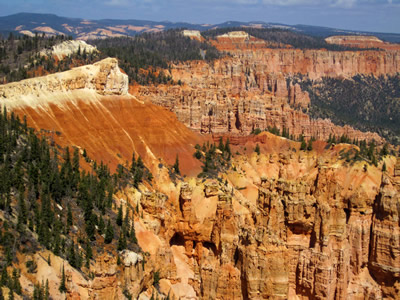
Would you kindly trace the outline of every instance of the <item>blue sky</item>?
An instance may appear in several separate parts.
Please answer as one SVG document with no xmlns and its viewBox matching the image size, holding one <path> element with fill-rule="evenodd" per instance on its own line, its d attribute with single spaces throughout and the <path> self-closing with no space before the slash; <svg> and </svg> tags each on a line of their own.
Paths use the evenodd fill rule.
<svg viewBox="0 0 400 300">
<path fill-rule="evenodd" d="M 20 12 L 54 13 L 61 16 L 95 19 L 109 18 L 118 19 L 141 19 L 159 21 L 183 21 L 193 23 L 220 23 L 226 21 L 259 21 L 283 23 L 292 25 L 297 24 L 316 25 L 347 29 L 400 33 L 400 0 L 10 0 L 0 0 L 0 15 L 7 15 Z"/>
</svg>

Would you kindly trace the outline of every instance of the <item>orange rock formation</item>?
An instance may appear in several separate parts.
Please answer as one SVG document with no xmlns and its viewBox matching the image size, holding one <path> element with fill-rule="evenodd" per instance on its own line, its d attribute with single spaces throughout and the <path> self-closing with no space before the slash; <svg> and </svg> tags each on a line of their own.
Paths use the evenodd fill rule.
<svg viewBox="0 0 400 300">
<path fill-rule="evenodd" d="M 400 50 L 400 46 L 397 44 L 393 44 L 385 42 L 373 36 L 332 36 L 325 39 L 327 43 L 348 46 L 358 48 L 378 48 L 388 50 Z"/>
<path fill-rule="evenodd" d="M 299 74 L 315 80 L 325 76 L 342 77 L 351 77 L 358 74 L 379 76 L 397 74 L 400 70 L 400 50 L 376 51 L 343 51 L 280 49 L 269 49 L 267 43 L 250 36 L 244 32 L 232 32 L 218 37 L 212 43 L 220 50 L 229 51 L 231 56 L 210 63 L 202 62 L 191 62 L 175 65 L 171 71 L 173 78 L 186 84 L 182 87 L 140 87 L 135 94 L 142 99 L 150 99 L 153 103 L 166 107 L 177 114 L 179 120 L 189 127 L 202 133 L 217 133 L 248 134 L 255 128 L 264 129 L 268 127 L 286 128 L 295 136 L 302 134 L 307 138 L 314 137 L 325 140 L 332 134 L 338 136 L 345 134 L 351 138 L 383 141 L 377 134 L 360 132 L 347 126 L 343 127 L 335 126 L 328 120 L 313 120 L 305 113 L 310 104 L 308 94 L 302 91 L 299 85 L 290 83 L 290 77 Z"/>
<path fill-rule="evenodd" d="M 294 123 L 291 129 L 295 133 L 300 118 L 312 122 L 306 116 L 289 105 L 307 108 L 307 96 L 295 87 L 288 87 L 282 77 L 261 72 L 264 66 L 253 61 L 251 67 L 234 58 L 217 61 L 214 66 L 203 63 L 182 65 L 174 69 L 174 78 L 184 78 L 184 88 L 172 87 L 161 89 L 141 88 L 138 99 L 128 94 L 127 81 L 113 59 L 60 74 L 0 87 L 1 102 L 20 115 L 28 114 L 28 124 L 55 132 L 54 138 L 59 142 L 87 149 L 90 157 L 114 164 L 130 159 L 132 151 L 140 153 L 155 172 L 154 186 L 141 185 L 139 190 L 128 188 L 115 195 L 116 206 L 130 204 L 138 209 L 135 219 L 136 234 L 143 253 L 121 252 L 122 264 L 116 267 L 116 257 L 107 254 L 99 255 L 90 267 L 93 278 L 87 278 L 66 264 L 68 299 L 122 299 L 124 288 L 135 298 L 148 299 L 154 294 L 184 299 L 398 299 L 400 295 L 400 251 L 399 246 L 400 168 L 396 158 L 387 155 L 384 159 L 388 171 L 381 173 L 382 164 L 365 168 L 365 162 L 345 162 L 339 158 L 341 151 L 349 151 L 353 146 L 340 144 L 325 150 L 325 142 L 315 142 L 313 151 L 300 151 L 300 144 L 268 133 L 262 133 L 254 138 L 232 143 L 235 151 L 228 171 L 220 174 L 215 180 L 192 177 L 172 179 L 158 161 L 172 161 L 179 152 L 182 166 L 195 171 L 196 162 L 192 160 L 193 144 L 205 140 L 179 123 L 174 115 L 165 109 L 139 100 L 149 98 L 173 109 L 177 105 L 178 119 L 200 131 L 206 123 L 212 130 L 216 128 L 248 131 L 252 126 L 265 125 L 274 116 L 286 125 L 287 119 Z M 50 290 L 57 297 L 62 259 L 51 256 L 51 267 L 38 254 L 38 273 L 29 275 L 23 268 L 23 288 L 28 290 L 45 275 L 50 277 Z M 152 287 L 155 270 L 161 278 L 158 289 Z M 261 146 L 261 155 L 249 151 L 257 143 Z M 312 133 L 311 125 L 304 124 L 304 131 Z"/>
<path fill-rule="evenodd" d="M 171 166 L 174 162 L 177 154 L 180 158 L 183 172 L 198 172 L 200 163 L 192 157 L 194 144 L 202 143 L 204 139 L 179 123 L 173 114 L 162 108 L 149 103 L 143 103 L 127 93 L 128 87 L 128 77 L 119 70 L 116 59 L 106 59 L 92 66 L 79 67 L 67 72 L 27 80 L 0 86 L 1 104 L 15 111 L 21 118 L 26 115 L 29 124 L 38 130 L 46 129 L 51 137 L 59 144 L 76 146 L 87 150 L 89 157 L 108 164 L 114 170 L 118 163 L 123 164 L 130 160 L 133 151 L 138 155 L 142 156 L 145 161 L 157 171 L 160 158 Z"/>
</svg>

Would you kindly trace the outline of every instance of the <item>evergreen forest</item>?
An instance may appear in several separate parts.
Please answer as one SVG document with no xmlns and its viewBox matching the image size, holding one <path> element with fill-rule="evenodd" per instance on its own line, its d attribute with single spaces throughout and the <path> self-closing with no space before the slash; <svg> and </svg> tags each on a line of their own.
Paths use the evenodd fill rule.
<svg viewBox="0 0 400 300">
<path fill-rule="evenodd" d="M 92 260 L 105 251 L 114 255 L 117 251 L 127 249 L 137 252 L 141 252 L 136 239 L 133 216 L 139 213 L 138 207 L 116 205 L 113 195 L 117 190 L 129 186 L 137 187 L 144 181 L 151 181 L 152 177 L 139 156 L 136 160 L 134 154 L 130 166 L 118 166 L 117 172 L 112 174 L 107 166 L 90 159 L 85 151 L 75 148 L 62 148 L 45 136 L 28 127 L 25 118 L 21 121 L 13 112 L 8 113 L 4 107 L 0 114 L 0 197 L 0 286 L 6 286 L 15 293 L 22 295 L 18 278 L 19 270 L 10 271 L 18 262 L 16 252 L 23 253 L 28 256 L 41 250 L 46 249 L 67 260 L 71 266 L 81 271 L 84 276 L 90 276 L 90 265 Z M 28 261 L 26 268 L 34 273 L 36 268 L 34 261 Z M 35 287 L 37 293 L 44 293 L 45 283 L 40 287 Z"/>
</svg>

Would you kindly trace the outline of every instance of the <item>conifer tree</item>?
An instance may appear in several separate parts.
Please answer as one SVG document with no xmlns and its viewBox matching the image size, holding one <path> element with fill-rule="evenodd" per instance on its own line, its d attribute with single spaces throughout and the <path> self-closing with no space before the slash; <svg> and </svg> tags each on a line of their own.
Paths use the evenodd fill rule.
<svg viewBox="0 0 400 300">
<path fill-rule="evenodd" d="M 130 172 L 133 174 L 135 174 L 136 168 L 137 163 L 136 165 L 136 163 L 135 152 L 133 152 L 132 157 Z"/>
<path fill-rule="evenodd" d="M 127 229 L 129 228 L 129 208 L 130 207 L 126 206 L 126 210 L 124 220 L 124 228 Z"/>
<path fill-rule="evenodd" d="M 99 224 L 98 227 L 98 231 L 101 236 L 104 232 L 105 226 L 104 220 L 102 216 L 100 216 Z"/>
<path fill-rule="evenodd" d="M 73 217 L 70 203 L 68 203 L 67 206 L 67 226 L 68 228 L 72 226 L 73 224 Z"/>
<path fill-rule="evenodd" d="M 27 212 L 25 204 L 24 194 L 24 190 L 23 185 L 20 189 L 18 199 L 18 227 L 21 231 L 21 227 L 22 225 L 27 223 Z"/>
<path fill-rule="evenodd" d="M 80 169 L 79 156 L 79 152 L 78 148 L 76 148 L 74 149 L 72 165 L 73 178 L 73 184 L 74 188 L 76 188 L 78 184 L 80 177 Z"/>
<path fill-rule="evenodd" d="M 224 152 L 225 148 L 224 146 L 222 137 L 220 137 L 219 142 L 218 149 L 222 152 Z"/>
<path fill-rule="evenodd" d="M 66 284 L 65 271 L 64 266 L 63 264 L 62 272 L 62 276 L 60 284 L 59 290 L 61 293 L 65 293 L 67 291 Z"/>
<path fill-rule="evenodd" d="M 312 139 L 310 139 L 307 146 L 307 150 L 309 151 L 313 150 Z"/>
<path fill-rule="evenodd" d="M 118 213 L 116 221 L 117 225 L 120 226 L 122 225 L 123 217 L 123 215 L 122 204 L 119 206 Z"/>
<path fill-rule="evenodd" d="M 22 288 L 19 279 L 19 273 L 17 269 L 13 269 L 12 280 L 13 284 L 13 290 L 19 295 L 23 294 L 22 293 Z"/>
<path fill-rule="evenodd" d="M 4 286 L 8 285 L 9 277 L 7 271 L 7 269 L 4 265 L 3 267 L 0 280 L 0 286 Z"/>
<path fill-rule="evenodd" d="M 71 266 L 75 268 L 77 267 L 77 260 L 75 252 L 75 247 L 74 242 L 72 242 L 68 250 L 67 259 Z"/>
<path fill-rule="evenodd" d="M 134 222 L 132 221 L 130 232 L 130 234 L 129 235 L 132 242 L 137 243 L 137 240 L 135 232 Z"/>
<path fill-rule="evenodd" d="M 173 166 L 174 169 L 176 174 L 180 175 L 179 162 L 179 158 L 177 154 L 176 156 L 176 160 Z"/>
<path fill-rule="evenodd" d="M 134 187 L 137 188 L 138 188 L 140 182 L 142 182 L 143 172 L 143 170 L 140 166 L 139 168 L 139 163 L 140 155 L 139 157 L 137 166 L 134 176 Z"/>
<path fill-rule="evenodd" d="M 231 156 L 230 142 L 229 137 L 226 141 L 225 148 L 225 152 L 228 153 L 228 158 L 226 159 L 230 160 Z"/>
<path fill-rule="evenodd" d="M 259 144 L 256 144 L 256 146 L 254 150 L 257 154 L 258 155 L 260 155 L 260 149 Z"/>
<path fill-rule="evenodd" d="M 305 140 L 303 139 L 301 142 L 300 150 L 305 151 L 307 148 L 307 144 Z"/>
<path fill-rule="evenodd" d="M 86 223 L 86 227 L 85 227 L 88 238 L 92 241 L 95 240 L 95 226 L 93 218 L 94 220 L 95 215 L 93 213 L 92 218 L 90 218 Z"/>
<path fill-rule="evenodd" d="M 90 262 L 90 261 L 93 257 L 92 247 L 91 247 L 89 239 L 86 244 L 85 254 L 86 258 L 86 267 L 89 268 Z"/>
<path fill-rule="evenodd" d="M 105 242 L 107 244 L 111 243 L 112 239 L 113 241 L 114 234 L 114 230 L 110 222 L 110 221 L 109 219 L 107 225 L 106 229 Z"/>
<path fill-rule="evenodd" d="M 126 249 L 127 245 L 127 243 L 125 235 L 122 231 L 121 229 L 120 236 L 118 242 L 118 248 L 117 246 L 118 251 L 122 251 L 122 250 Z"/>
<path fill-rule="evenodd" d="M 45 292 L 45 300 L 49 300 L 50 293 L 49 292 L 49 284 L 48 279 L 46 279 Z"/>
<path fill-rule="evenodd" d="M 113 193 L 113 189 L 111 185 L 107 192 L 107 196 L 106 203 L 107 207 L 110 208 L 112 207 Z M 104 212 L 104 214 L 103 211 L 102 212 L 103 216 L 104 215 L 105 211 Z"/>
<path fill-rule="evenodd" d="M 381 156 L 385 156 L 389 154 L 388 145 L 386 142 L 385 144 L 382 148 L 380 154 Z"/>
<path fill-rule="evenodd" d="M 145 168 L 144 167 L 144 166 L 141 156 L 139 155 L 137 162 L 137 167 L 141 169 Z"/>
<path fill-rule="evenodd" d="M 202 155 L 199 149 L 196 149 L 195 154 L 194 152 L 194 157 L 197 159 L 201 159 Z"/>
</svg>

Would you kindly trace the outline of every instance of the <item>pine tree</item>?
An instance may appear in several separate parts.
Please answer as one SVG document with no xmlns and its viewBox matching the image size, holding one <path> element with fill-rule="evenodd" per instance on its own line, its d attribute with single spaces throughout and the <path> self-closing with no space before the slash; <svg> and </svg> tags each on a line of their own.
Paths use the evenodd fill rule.
<svg viewBox="0 0 400 300">
<path fill-rule="evenodd" d="M 256 144 L 256 146 L 254 150 L 257 154 L 258 155 L 260 155 L 260 149 L 259 144 Z"/>
<path fill-rule="evenodd" d="M 49 283 L 48 279 L 46 279 L 45 292 L 45 300 L 49 300 L 49 295 L 50 297 L 49 290 Z"/>
<path fill-rule="evenodd" d="M 386 172 L 387 169 L 386 164 L 384 161 L 382 168 L 382 172 Z"/>
<path fill-rule="evenodd" d="M 218 149 L 222 152 L 224 152 L 225 148 L 224 146 L 222 137 L 220 137 L 219 142 Z"/>
<path fill-rule="evenodd" d="M 312 139 L 310 139 L 307 146 L 307 150 L 309 151 L 313 150 Z"/>
<path fill-rule="evenodd" d="M 73 217 L 71 207 L 69 203 L 67 205 L 67 227 L 70 228 L 73 224 Z"/>
<path fill-rule="evenodd" d="M 103 241 L 107 244 L 111 243 L 112 239 L 113 241 L 114 234 L 114 230 L 110 222 L 110 221 L 109 219 L 107 225 L 106 230 L 105 241 Z"/>
<path fill-rule="evenodd" d="M 386 142 L 385 144 L 381 150 L 380 154 L 381 156 L 385 156 L 389 154 L 388 145 Z"/>
<path fill-rule="evenodd" d="M 67 290 L 66 286 L 66 282 L 65 273 L 64 267 L 63 265 L 62 272 L 62 276 L 60 284 L 59 290 L 61 293 L 65 293 Z"/>
<path fill-rule="evenodd" d="M 19 279 L 19 273 L 17 269 L 13 269 L 12 279 L 13 285 L 13 290 L 19 295 L 23 294 L 22 293 L 22 288 Z"/>
<path fill-rule="evenodd" d="M 86 260 L 86 267 L 89 268 L 90 262 L 90 261 L 93 257 L 92 246 L 91 248 L 90 241 L 87 241 L 86 246 L 85 252 Z"/>
<path fill-rule="evenodd" d="M 134 187 L 137 188 L 138 188 L 140 182 L 142 182 L 143 173 L 143 169 L 138 167 L 137 168 L 135 172 L 134 179 Z"/>
<path fill-rule="evenodd" d="M 120 226 L 122 225 L 123 217 L 123 215 L 122 204 L 119 206 L 118 213 L 116 221 L 117 225 Z"/>
<path fill-rule="evenodd" d="M 95 224 L 93 218 L 94 220 L 95 215 L 94 214 L 91 216 L 93 217 L 88 220 L 87 220 L 85 229 L 87 234 L 88 238 L 92 241 L 96 239 L 95 236 L 95 230 L 96 232 Z"/>
<path fill-rule="evenodd" d="M 143 161 L 141 157 L 142 156 L 139 156 L 137 162 L 137 167 L 141 169 L 145 168 L 144 167 Z"/>
<path fill-rule="evenodd" d="M 136 165 L 135 152 L 133 152 L 132 157 L 130 172 L 133 174 L 135 174 L 137 163 Z"/>
<path fill-rule="evenodd" d="M 33 300 L 41 300 L 43 299 L 42 290 L 40 284 L 36 284 L 34 285 Z"/>
<path fill-rule="evenodd" d="M 100 216 L 100 219 L 98 227 L 98 231 L 101 236 L 104 232 L 105 226 L 104 220 L 102 216 Z"/>
<path fill-rule="evenodd" d="M 328 144 L 331 144 L 332 142 L 332 135 L 330 132 L 329 137 L 327 141 Z"/>
<path fill-rule="evenodd" d="M 8 272 L 7 274 L 7 269 L 4 265 L 3 267 L 0 281 L 0 286 L 4 286 L 8 285 L 9 279 Z"/>
<path fill-rule="evenodd" d="M 132 221 L 130 233 L 129 235 L 132 242 L 137 243 L 137 240 L 135 232 L 134 222 Z"/>
<path fill-rule="evenodd" d="M 303 139 L 301 142 L 300 150 L 305 151 L 307 148 L 307 144 L 305 140 Z"/>
<path fill-rule="evenodd" d="M 112 206 L 113 194 L 113 190 L 112 186 L 110 186 L 107 192 L 106 206 L 109 208 L 113 207 Z M 103 216 L 105 213 L 105 209 L 104 212 L 102 211 Z"/>
<path fill-rule="evenodd" d="M 72 163 L 73 181 L 73 187 L 76 188 L 80 179 L 80 169 L 79 156 L 79 152 L 78 148 L 75 148 L 74 150 Z"/>
<path fill-rule="evenodd" d="M 72 242 L 69 248 L 67 256 L 67 259 L 71 266 L 75 268 L 77 267 L 77 261 L 75 251 L 75 247 L 74 242 Z"/>
<path fill-rule="evenodd" d="M 122 250 L 126 249 L 127 245 L 127 243 L 125 235 L 121 230 L 120 235 L 120 237 L 118 241 L 118 251 L 122 251 Z"/>
<path fill-rule="evenodd" d="M 176 160 L 174 165 L 173 166 L 174 169 L 176 174 L 180 175 L 179 162 L 179 158 L 177 154 L 176 156 Z"/>
<path fill-rule="evenodd" d="M 22 225 L 27 223 L 27 212 L 25 204 L 24 190 L 23 186 L 22 186 L 19 192 L 18 201 L 18 228 L 21 229 Z M 19 231 L 21 231 L 20 229 Z"/>
<path fill-rule="evenodd" d="M 230 142 L 229 137 L 226 141 L 225 148 L 225 152 L 228 153 L 228 157 L 227 160 L 230 160 L 231 156 Z"/>
<path fill-rule="evenodd" d="M 202 155 L 199 149 L 196 149 L 195 154 L 194 152 L 194 157 L 197 159 L 201 159 Z"/>
<path fill-rule="evenodd" d="M 125 229 L 129 228 L 129 208 L 130 207 L 126 206 L 126 210 L 124 220 L 124 227 Z"/>
</svg>

